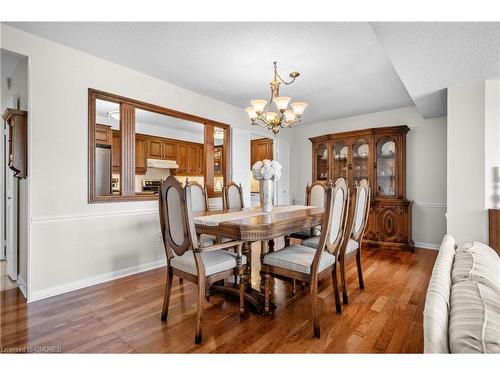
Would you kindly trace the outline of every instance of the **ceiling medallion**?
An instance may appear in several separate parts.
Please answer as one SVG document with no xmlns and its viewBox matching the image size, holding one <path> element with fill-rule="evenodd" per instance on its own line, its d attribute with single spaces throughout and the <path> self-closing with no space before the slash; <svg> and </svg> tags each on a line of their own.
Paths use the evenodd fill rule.
<svg viewBox="0 0 500 375">
<path fill-rule="evenodd" d="M 281 96 L 279 94 L 280 84 L 291 85 L 300 74 L 297 72 L 292 72 L 288 75 L 292 78 L 288 82 L 282 79 L 278 72 L 277 63 L 273 61 L 274 69 L 274 79 L 270 83 L 271 93 L 271 97 L 269 101 L 259 99 L 250 101 L 252 106 L 245 109 L 251 121 L 251 124 L 267 128 L 272 131 L 275 135 L 279 132 L 280 128 L 286 128 L 301 121 L 303 113 L 308 104 L 303 102 L 292 102 L 289 109 L 288 107 L 291 97 Z M 273 102 L 277 110 L 273 111 L 271 107 Z"/>
</svg>

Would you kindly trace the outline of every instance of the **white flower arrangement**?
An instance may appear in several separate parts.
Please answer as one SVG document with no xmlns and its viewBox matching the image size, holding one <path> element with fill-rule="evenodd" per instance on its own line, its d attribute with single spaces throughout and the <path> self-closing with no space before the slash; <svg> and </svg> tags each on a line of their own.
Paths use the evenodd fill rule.
<svg viewBox="0 0 500 375">
<path fill-rule="evenodd" d="M 257 161 L 252 167 L 252 173 L 254 178 L 258 180 L 267 180 L 272 179 L 276 181 L 280 180 L 281 174 L 281 169 L 282 167 L 278 161 L 266 159 L 262 161 Z"/>
</svg>

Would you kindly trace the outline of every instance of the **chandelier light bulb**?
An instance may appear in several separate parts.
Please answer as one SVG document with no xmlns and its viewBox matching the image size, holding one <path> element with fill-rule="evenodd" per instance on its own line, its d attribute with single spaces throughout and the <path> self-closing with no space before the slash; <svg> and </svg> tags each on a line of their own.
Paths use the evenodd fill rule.
<svg viewBox="0 0 500 375">
<path fill-rule="evenodd" d="M 256 112 L 253 107 L 247 107 L 245 110 L 247 113 L 250 119 L 253 120 L 257 118 L 258 116 Z"/>
<path fill-rule="evenodd" d="M 290 104 L 294 112 L 297 116 L 302 116 L 304 111 L 308 105 L 307 103 L 303 102 L 295 102 Z"/>
<path fill-rule="evenodd" d="M 275 103 L 278 109 L 283 113 L 287 108 L 288 104 L 291 100 L 291 98 L 289 97 L 279 96 L 281 97 L 275 97 L 273 100 Z"/>
<path fill-rule="evenodd" d="M 264 112 L 264 109 L 267 103 L 267 101 L 265 100 L 253 100 L 250 102 L 254 110 L 257 114 Z"/>
<path fill-rule="evenodd" d="M 275 121 L 277 117 L 277 113 L 275 112 L 267 112 L 265 115 L 265 117 L 266 121 L 270 122 L 270 123 Z"/>
<path fill-rule="evenodd" d="M 293 110 L 289 109 L 287 109 L 284 113 L 285 118 L 287 123 L 291 123 L 291 122 L 295 121 L 296 117 L 295 112 Z"/>
</svg>

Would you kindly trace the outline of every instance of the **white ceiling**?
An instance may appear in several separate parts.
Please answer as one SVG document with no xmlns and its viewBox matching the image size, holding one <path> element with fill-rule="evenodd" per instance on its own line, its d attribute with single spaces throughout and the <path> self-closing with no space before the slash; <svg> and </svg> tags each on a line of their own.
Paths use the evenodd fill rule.
<svg viewBox="0 0 500 375">
<path fill-rule="evenodd" d="M 412 101 L 381 47 L 368 23 L 177 23 L 8 23 L 10 25 L 162 79 L 180 86 L 243 108 L 248 105 L 249 100 L 257 98 L 267 99 L 269 95 L 269 82 L 272 78 L 272 62 L 277 59 L 285 78 L 291 70 L 297 70 L 302 74 L 293 85 L 282 88 L 281 94 L 310 103 L 310 107 L 306 110 L 305 123 L 412 105 Z"/>
<path fill-rule="evenodd" d="M 371 23 L 372 28 L 420 112 L 425 117 L 431 117 L 445 113 L 446 98 L 445 94 L 446 88 L 462 83 L 490 79 L 500 78 L 500 23 L 452 23 L 424 22 L 404 23 L 398 22 L 386 23 Z"/>
<path fill-rule="evenodd" d="M 180 86 L 243 108 L 248 105 L 249 100 L 257 98 L 267 99 L 269 95 L 268 84 L 272 77 L 272 61 L 278 60 L 283 77 L 295 69 L 302 74 L 293 85 L 282 87 L 281 94 L 310 103 L 303 120 L 307 123 L 408 106 L 415 103 L 424 116 L 429 117 L 445 114 L 446 87 L 461 82 L 499 77 L 500 59 L 498 49 L 500 43 L 499 24 L 436 23 L 167 23 L 7 23 L 12 26 L 148 74 Z"/>
</svg>

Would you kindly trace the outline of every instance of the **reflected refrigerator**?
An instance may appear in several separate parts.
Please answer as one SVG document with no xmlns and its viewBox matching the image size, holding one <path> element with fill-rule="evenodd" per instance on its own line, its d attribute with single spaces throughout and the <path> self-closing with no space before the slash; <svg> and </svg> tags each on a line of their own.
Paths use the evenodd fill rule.
<svg viewBox="0 0 500 375">
<path fill-rule="evenodd" d="M 111 195 L 112 189 L 112 170 L 111 147 L 101 146 L 96 146 L 96 163 L 95 174 L 96 196 L 102 196 Z"/>
</svg>

